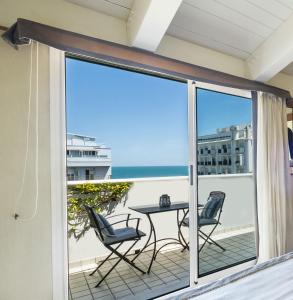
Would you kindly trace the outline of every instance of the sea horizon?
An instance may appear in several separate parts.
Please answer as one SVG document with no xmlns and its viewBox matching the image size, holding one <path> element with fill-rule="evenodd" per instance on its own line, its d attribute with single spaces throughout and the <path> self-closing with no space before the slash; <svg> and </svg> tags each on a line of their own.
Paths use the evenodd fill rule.
<svg viewBox="0 0 293 300">
<path fill-rule="evenodd" d="M 186 165 L 171 165 L 159 166 L 153 165 L 155 166 L 112 166 L 112 179 L 134 178 L 157 177 L 182 176 L 187 176 L 188 174 L 188 166 Z"/>
</svg>

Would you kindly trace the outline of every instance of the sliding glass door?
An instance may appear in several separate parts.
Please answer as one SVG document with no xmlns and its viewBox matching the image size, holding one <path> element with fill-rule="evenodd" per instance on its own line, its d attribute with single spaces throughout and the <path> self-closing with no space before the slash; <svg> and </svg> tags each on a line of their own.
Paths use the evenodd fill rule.
<svg viewBox="0 0 293 300">
<path fill-rule="evenodd" d="M 196 280 L 201 277 L 229 268 L 256 258 L 256 226 L 255 209 L 256 205 L 254 176 L 252 104 L 251 93 L 245 91 L 221 87 L 207 84 L 189 83 L 190 108 L 189 112 L 190 174 L 190 195 L 191 199 L 189 221 L 191 227 L 197 227 L 196 243 L 192 244 L 192 239 L 190 240 L 192 252 L 196 252 L 195 269 L 191 275 Z"/>
<path fill-rule="evenodd" d="M 67 86 L 67 166 L 68 192 L 69 246 L 69 291 L 72 298 L 85 297 L 89 299 L 151 299 L 189 286 L 190 253 L 188 249 L 188 229 L 183 228 L 182 221 L 188 214 L 189 205 L 188 184 L 188 128 L 187 85 L 185 81 L 173 80 L 136 72 L 129 70 L 67 58 L 66 62 Z M 84 204 L 91 206 L 99 217 L 106 218 L 111 226 L 111 234 L 100 227 L 101 235 L 95 236 L 94 230 L 90 227 Z"/>
<path fill-rule="evenodd" d="M 66 58 L 67 162 L 68 197 L 69 293 L 72 299 L 83 297 L 90 299 L 102 298 L 113 299 L 150 299 L 199 283 L 199 278 L 253 259 L 256 255 L 255 238 L 255 195 L 253 165 L 253 141 L 252 102 L 249 92 L 234 90 L 182 80 L 154 76 L 132 70 L 88 62 L 73 58 Z M 84 205 L 92 207 L 100 219 L 107 218 L 111 230 L 106 232 L 104 227 L 97 223 L 96 233 L 89 225 L 89 212 L 84 209 Z"/>
</svg>

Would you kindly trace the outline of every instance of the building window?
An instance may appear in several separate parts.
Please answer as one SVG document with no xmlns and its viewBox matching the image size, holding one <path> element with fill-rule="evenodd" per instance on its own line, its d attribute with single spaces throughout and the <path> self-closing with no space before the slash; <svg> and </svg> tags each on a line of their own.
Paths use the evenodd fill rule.
<svg viewBox="0 0 293 300">
<path fill-rule="evenodd" d="M 96 156 L 96 151 L 83 151 L 83 155 L 86 156 Z"/>
<path fill-rule="evenodd" d="M 81 151 L 77 150 L 70 150 L 69 152 L 69 156 L 72 157 L 81 157 L 82 155 Z"/>
<path fill-rule="evenodd" d="M 85 172 L 85 179 L 88 180 L 94 180 L 94 171 L 89 169 L 86 169 Z"/>
<path fill-rule="evenodd" d="M 70 172 L 68 172 L 67 175 L 67 180 L 70 181 L 74 181 L 75 179 L 74 173 Z"/>
</svg>

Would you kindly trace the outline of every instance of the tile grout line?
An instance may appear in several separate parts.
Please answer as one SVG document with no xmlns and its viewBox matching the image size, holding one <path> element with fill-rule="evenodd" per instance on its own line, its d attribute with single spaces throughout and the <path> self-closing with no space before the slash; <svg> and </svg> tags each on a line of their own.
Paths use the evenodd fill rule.
<svg viewBox="0 0 293 300">
<path fill-rule="evenodd" d="M 88 282 L 84 271 L 83 270 L 83 275 L 85 279 L 87 285 L 91 296 L 92 298 L 92 300 L 94 300 L 94 296 L 93 295 Z"/>
</svg>

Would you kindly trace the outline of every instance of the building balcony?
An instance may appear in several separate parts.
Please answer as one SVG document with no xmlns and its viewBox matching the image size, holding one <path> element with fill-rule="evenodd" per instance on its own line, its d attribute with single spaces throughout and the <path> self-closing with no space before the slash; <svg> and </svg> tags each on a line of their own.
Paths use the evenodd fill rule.
<svg viewBox="0 0 293 300">
<path fill-rule="evenodd" d="M 111 166 L 112 162 L 111 157 L 93 157 L 89 156 L 75 157 L 69 157 L 71 156 L 67 157 L 67 166 L 70 167 L 90 167 L 107 166 Z"/>
<path fill-rule="evenodd" d="M 93 230 L 89 230 L 78 242 L 74 238 L 69 239 L 69 293 L 70 299 L 86 300 L 91 299 L 149 299 L 189 286 L 189 273 L 190 252 L 179 244 L 168 245 L 159 252 L 149 274 L 142 274 L 122 261 L 97 289 L 96 284 L 100 279 L 115 262 L 117 258 L 109 259 L 94 276 L 89 276 L 90 272 L 96 267 L 96 263 L 106 257 L 109 253 L 95 235 Z M 211 237 L 227 251 L 222 250 L 214 245 L 206 244 L 199 254 L 199 276 L 205 278 L 217 272 L 248 261 L 255 259 L 256 253 L 255 241 L 254 194 L 254 182 L 252 174 L 237 174 L 233 175 L 221 175 L 199 176 L 199 203 L 205 203 L 210 192 L 216 190 L 225 192 L 226 196 L 220 221 L 222 225 L 218 226 Z M 134 217 L 141 217 L 140 228 L 147 236 L 139 242 L 133 252 L 129 253 L 128 257 L 130 261 L 134 256 L 134 251 L 141 249 L 145 243 L 150 230 L 150 225 L 146 217 L 130 209 L 131 206 L 158 204 L 159 196 L 166 193 L 170 195 L 172 202 L 183 202 L 188 201 L 188 190 L 189 186 L 187 177 L 168 177 L 163 178 L 130 179 L 133 184 L 125 199 L 115 207 L 114 214 L 129 213 Z M 152 215 L 152 219 L 157 235 L 157 239 L 168 238 L 177 238 L 178 230 L 175 211 Z M 152 246 L 138 257 L 136 264 L 144 270 L 148 268 L 152 255 Z M 189 239 L 189 231 L 188 227 L 182 227 L 182 233 L 187 242 Z M 112 180 L 112 182 L 125 182 L 129 180 Z M 203 244 L 203 240 L 199 238 L 199 245 Z M 158 244 L 158 248 L 163 242 Z"/>
</svg>

